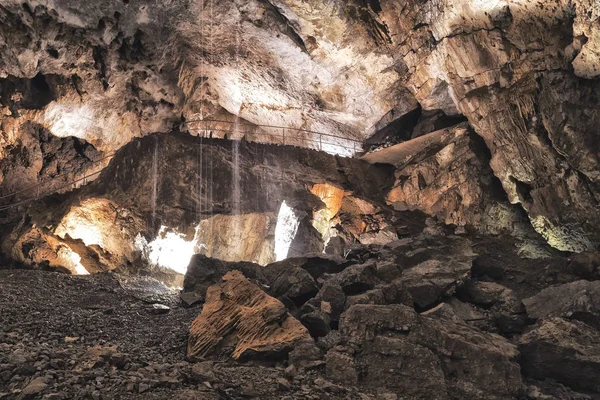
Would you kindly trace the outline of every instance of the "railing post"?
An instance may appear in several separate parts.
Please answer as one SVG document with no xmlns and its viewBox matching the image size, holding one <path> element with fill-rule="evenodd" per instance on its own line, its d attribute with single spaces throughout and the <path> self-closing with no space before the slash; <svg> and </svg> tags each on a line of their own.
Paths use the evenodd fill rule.
<svg viewBox="0 0 600 400">
<path fill-rule="evenodd" d="M 282 139 L 283 137 L 282 145 L 285 145 L 285 127 L 282 127 Z"/>
<path fill-rule="evenodd" d="M 319 150 L 322 151 L 323 151 L 322 144 L 322 133 L 319 133 Z"/>
</svg>

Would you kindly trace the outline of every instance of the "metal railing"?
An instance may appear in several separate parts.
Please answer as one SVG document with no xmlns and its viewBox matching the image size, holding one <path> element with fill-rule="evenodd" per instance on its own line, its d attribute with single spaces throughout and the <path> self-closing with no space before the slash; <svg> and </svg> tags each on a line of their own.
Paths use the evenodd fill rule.
<svg viewBox="0 0 600 400">
<path fill-rule="evenodd" d="M 53 194 L 70 187 L 76 187 L 77 184 L 81 182 L 84 186 L 89 179 L 101 173 L 105 169 L 103 168 L 91 173 L 86 172 L 92 167 L 113 157 L 117 153 L 112 153 L 93 161 L 87 165 L 83 176 L 74 180 L 68 182 L 58 187 L 52 187 L 51 192 L 45 192 L 44 187 L 51 183 L 59 180 L 71 174 L 70 172 L 59 174 L 49 179 L 19 190 L 6 194 L 0 196 L 0 202 L 8 198 L 8 204 L 0 205 L 0 212 L 22 205 L 32 202 L 48 195 Z M 15 202 L 14 201 L 19 194 L 35 191 L 35 196 Z"/>
<path fill-rule="evenodd" d="M 239 140 L 243 138 L 251 142 L 275 144 L 313 149 L 341 156 L 351 156 L 362 151 L 362 142 L 354 139 L 343 138 L 335 135 L 302 129 L 268 125 L 258 125 L 242 122 L 207 119 L 203 120 L 193 120 L 187 121 L 180 125 L 180 131 L 194 132 L 207 138 L 224 138 Z M 6 199 L 10 199 L 8 204 L 0 205 L 0 212 L 6 211 L 12 208 L 27 204 L 70 187 L 76 188 L 78 183 L 86 184 L 91 178 L 100 174 L 104 168 L 88 174 L 85 172 L 83 177 L 76 179 L 58 187 L 53 187 L 49 190 L 43 190 L 45 186 L 69 175 L 71 173 L 63 173 L 49 179 L 11 193 L 0 195 L 0 203 Z M 90 163 L 86 168 L 87 172 L 93 166 L 113 157 L 117 153 L 112 153 Z M 35 191 L 35 195 L 29 198 L 13 202 L 19 194 Z M 270 140 L 261 140 L 268 137 Z"/>
<path fill-rule="evenodd" d="M 280 126 L 255 124 L 244 122 L 213 119 L 199 119 L 186 121 L 180 125 L 180 131 L 186 131 L 208 138 L 212 137 L 219 138 L 227 137 L 229 139 L 239 140 L 243 138 L 250 142 L 274 144 L 307 148 L 345 157 L 351 157 L 358 153 L 363 151 L 362 142 L 358 140 L 320 132 L 297 128 L 293 128 Z"/>
</svg>

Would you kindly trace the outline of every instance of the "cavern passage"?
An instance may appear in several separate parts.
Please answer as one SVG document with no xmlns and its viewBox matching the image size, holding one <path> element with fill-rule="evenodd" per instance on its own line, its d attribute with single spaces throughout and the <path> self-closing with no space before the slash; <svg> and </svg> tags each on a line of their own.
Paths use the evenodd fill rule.
<svg viewBox="0 0 600 400">
<path fill-rule="evenodd" d="M 350 399 L 355 400 L 440 399 L 600 399 L 600 2 L 594 0 L 27 0 L 0 0 L 0 399 Z"/>
</svg>

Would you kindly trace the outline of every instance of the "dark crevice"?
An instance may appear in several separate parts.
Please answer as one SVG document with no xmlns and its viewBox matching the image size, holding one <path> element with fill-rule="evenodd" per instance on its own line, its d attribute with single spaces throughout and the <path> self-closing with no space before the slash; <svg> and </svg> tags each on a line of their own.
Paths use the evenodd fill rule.
<svg viewBox="0 0 600 400">
<path fill-rule="evenodd" d="M 132 38 L 124 38 L 121 46 L 119 49 L 119 53 L 122 58 L 128 61 L 138 62 L 142 60 L 144 55 L 143 37 L 143 33 L 139 30 L 137 30 Z"/>
<path fill-rule="evenodd" d="M 489 175 L 491 180 L 487 185 L 487 191 L 491 196 L 495 200 L 508 203 L 509 199 L 507 194 L 504 189 L 500 179 L 496 177 L 489 166 L 492 158 L 492 154 L 484 139 L 471 130 L 470 133 L 470 148 L 486 168 L 489 168 Z"/>
<path fill-rule="evenodd" d="M 268 7 L 275 19 L 285 26 L 283 33 L 287 35 L 303 52 L 308 53 L 307 45 L 299 33 L 299 28 L 295 26 L 295 24 L 287 18 L 281 9 L 274 4 L 269 0 L 264 0 L 264 4 Z"/>
<path fill-rule="evenodd" d="M 25 12 L 27 12 L 29 15 L 34 16 L 34 12 L 33 11 L 29 5 L 28 3 L 22 3 L 22 6 Z"/>
<path fill-rule="evenodd" d="M 77 75 L 75 74 L 71 76 L 71 81 L 72 85 L 80 97 L 82 97 L 86 92 L 83 88 L 83 80 Z"/>
<path fill-rule="evenodd" d="M 21 109 L 42 109 L 56 98 L 56 94 L 54 90 L 47 81 L 47 79 L 55 76 L 47 76 L 39 73 L 31 79 L 22 78 L 18 78 L 10 76 L 5 79 L 0 79 L 0 103 L 8 107 L 14 115 L 19 115 Z"/>
<path fill-rule="evenodd" d="M 533 199 L 530 192 L 534 189 L 531 185 L 521 181 L 511 176 L 510 181 L 515 185 L 517 193 L 521 201 L 525 205 L 529 205 L 533 203 Z"/>
<path fill-rule="evenodd" d="M 100 79 L 103 86 L 104 90 L 107 90 L 109 86 L 107 79 L 106 73 L 105 54 L 105 50 L 98 46 L 95 46 L 92 53 L 95 65 L 98 71 L 98 76 Z"/>
<path fill-rule="evenodd" d="M 389 146 L 403 142 L 411 139 L 413 131 L 422 113 L 420 108 L 418 108 L 394 120 L 386 126 L 378 131 L 364 142 L 364 148 L 366 152 L 372 151 L 377 148 L 384 146 Z"/>
<path fill-rule="evenodd" d="M 381 5 L 378 0 L 353 0 L 346 5 L 346 12 L 350 20 L 358 22 L 362 24 L 373 41 L 378 45 L 388 45 L 392 43 L 391 37 L 387 25 L 379 20 L 378 13 L 382 11 Z"/>
<path fill-rule="evenodd" d="M 59 57 L 59 53 L 56 49 L 52 48 L 48 48 L 47 51 L 47 52 L 51 58 L 58 59 Z"/>
</svg>

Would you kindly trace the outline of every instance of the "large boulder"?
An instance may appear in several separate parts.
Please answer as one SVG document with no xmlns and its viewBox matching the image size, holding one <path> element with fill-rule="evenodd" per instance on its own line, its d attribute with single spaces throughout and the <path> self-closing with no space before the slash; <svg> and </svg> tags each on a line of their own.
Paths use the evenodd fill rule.
<svg viewBox="0 0 600 400">
<path fill-rule="evenodd" d="M 588 253 L 581 253 L 573 255 L 567 267 L 567 272 L 583 279 L 592 280 L 600 280 L 600 253 L 586 252 Z"/>
<path fill-rule="evenodd" d="M 363 264 L 352 265 L 341 272 L 331 277 L 330 280 L 341 287 L 346 295 L 352 295 L 364 292 L 374 288 L 380 281 L 376 275 L 376 267 L 375 263 L 370 261 Z"/>
<path fill-rule="evenodd" d="M 235 359 L 257 358 L 262 359 L 282 359 L 299 343 L 312 340 L 306 328 L 297 320 L 291 316 L 281 302 L 265 293 L 257 286 L 248 281 L 240 271 L 232 271 L 223 276 L 221 283 L 212 286 L 207 290 L 205 303 L 201 314 L 193 321 L 189 338 L 187 356 L 192 359 L 200 359 L 226 351 Z"/>
<path fill-rule="evenodd" d="M 523 372 L 526 376 L 542 380 L 550 378 L 578 390 L 588 390 L 600 392 L 600 333 L 584 323 L 577 321 L 568 321 L 558 318 L 543 319 L 528 333 L 521 338 L 519 344 L 519 350 L 521 354 L 521 364 Z"/>
<path fill-rule="evenodd" d="M 547 288 L 536 295 L 523 300 L 525 306 L 529 317 L 537 319 L 549 317 L 560 317 L 580 320 L 600 329 L 600 281 L 591 282 L 583 280 Z"/>
<path fill-rule="evenodd" d="M 422 236 L 400 240 L 388 245 L 395 255 L 393 262 L 387 261 L 379 262 L 377 274 L 381 279 L 388 281 L 395 279 L 406 287 L 411 295 L 416 306 L 421 309 L 433 308 L 445 296 L 452 295 L 470 276 L 472 261 L 475 256 L 468 240 L 458 237 L 434 236 L 430 237 Z"/>
<path fill-rule="evenodd" d="M 317 279 L 325 273 L 336 273 L 341 271 L 350 263 L 338 256 L 325 254 L 308 254 L 301 257 L 293 257 L 267 265 L 267 269 L 272 268 L 276 270 L 280 268 L 288 269 L 293 268 L 301 268 L 309 272 L 314 279 Z"/>
<path fill-rule="evenodd" d="M 182 292 L 180 296 L 184 303 L 191 305 L 197 302 L 201 302 L 205 301 L 207 289 L 211 286 L 219 282 L 224 275 L 231 271 L 236 270 L 241 271 L 248 279 L 255 280 L 263 284 L 267 282 L 262 272 L 262 267 L 260 265 L 248 262 L 229 262 L 207 257 L 203 255 L 197 254 L 192 257 L 186 273 L 184 279 Z"/>
<path fill-rule="evenodd" d="M 319 289 L 314 279 L 308 271 L 298 266 L 292 266 L 285 263 L 276 263 L 265 266 L 262 272 L 269 283 L 270 288 L 269 293 L 273 296 L 279 298 L 284 297 L 292 301 L 295 306 L 300 306 L 316 295 Z"/>
<path fill-rule="evenodd" d="M 342 344 L 329 351 L 326 357 L 328 377 L 334 380 L 346 379 L 335 371 L 344 371 L 344 377 L 363 385 L 391 390 L 401 397 L 415 399 L 436 399 L 469 398 L 503 399 L 516 397 L 521 390 L 520 368 L 516 361 L 518 356 L 516 347 L 500 336 L 482 332 L 462 324 L 457 324 L 447 320 L 442 322 L 418 315 L 414 310 L 403 305 L 360 305 L 351 306 L 342 316 L 340 323 L 340 331 L 342 335 Z"/>
</svg>

